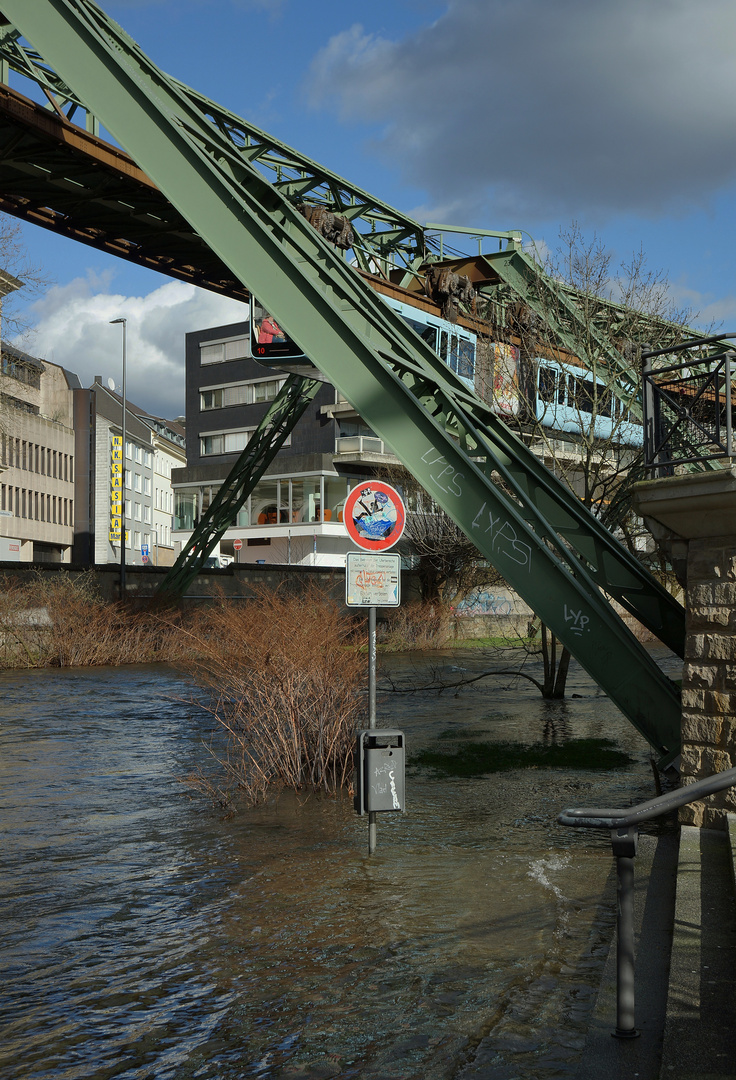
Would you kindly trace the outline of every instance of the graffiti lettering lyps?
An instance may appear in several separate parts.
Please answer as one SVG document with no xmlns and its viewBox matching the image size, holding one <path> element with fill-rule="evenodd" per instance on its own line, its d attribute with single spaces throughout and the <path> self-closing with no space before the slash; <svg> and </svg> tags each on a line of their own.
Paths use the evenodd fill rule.
<svg viewBox="0 0 736 1080">
<path fill-rule="evenodd" d="M 508 595 L 502 593 L 498 594 L 482 590 L 477 590 L 471 595 L 459 602 L 455 608 L 455 614 L 462 617 L 481 615 L 511 615 L 514 611 L 514 606 Z"/>
</svg>

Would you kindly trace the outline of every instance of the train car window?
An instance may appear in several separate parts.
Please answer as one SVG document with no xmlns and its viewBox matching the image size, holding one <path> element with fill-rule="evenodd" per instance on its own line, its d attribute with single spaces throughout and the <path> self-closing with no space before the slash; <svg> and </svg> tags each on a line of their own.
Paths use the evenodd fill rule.
<svg viewBox="0 0 736 1080">
<path fill-rule="evenodd" d="M 437 328 L 421 323 L 416 320 L 403 316 L 408 325 L 428 344 L 433 351 L 437 352 Z"/>
<path fill-rule="evenodd" d="M 250 305 L 250 336 L 251 352 L 254 359 L 263 362 L 274 360 L 304 359 L 304 355 L 297 343 L 286 334 L 275 319 L 252 295 Z"/>
<path fill-rule="evenodd" d="M 595 388 L 594 383 L 590 380 L 578 380 L 578 395 L 577 406 L 581 412 L 592 413 L 595 399 Z"/>
<path fill-rule="evenodd" d="M 473 379 L 475 370 L 475 349 L 472 342 L 463 338 L 459 338 L 459 344 L 458 375 L 464 378 Z"/>
<path fill-rule="evenodd" d="M 458 343 L 458 337 L 455 335 L 450 335 L 450 345 L 449 366 L 453 372 L 457 373 L 458 369 L 458 358 L 459 354 Z"/>
<path fill-rule="evenodd" d="M 437 350 L 437 328 L 432 326 L 425 326 L 421 332 L 420 335 L 436 353 Z"/>
<path fill-rule="evenodd" d="M 440 332 L 440 342 L 439 355 L 443 362 L 447 363 L 448 355 L 448 333 L 444 330 Z"/>
<path fill-rule="evenodd" d="M 553 403 L 555 399 L 555 395 L 557 387 L 557 372 L 552 369 L 544 367 L 539 367 L 539 396 L 540 400 L 546 403 Z"/>
<path fill-rule="evenodd" d="M 567 400 L 567 377 L 564 372 L 560 372 L 559 376 L 557 398 L 557 403 L 561 405 L 565 405 Z"/>
<path fill-rule="evenodd" d="M 597 413 L 601 416 L 608 417 L 612 417 L 612 411 L 613 401 L 611 391 L 605 387 L 599 386 L 598 391 Z"/>
</svg>

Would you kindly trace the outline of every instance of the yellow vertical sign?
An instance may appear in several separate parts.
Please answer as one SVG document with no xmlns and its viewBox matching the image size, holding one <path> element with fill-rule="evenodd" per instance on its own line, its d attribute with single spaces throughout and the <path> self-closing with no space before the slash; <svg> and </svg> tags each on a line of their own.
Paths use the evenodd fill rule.
<svg viewBox="0 0 736 1080">
<path fill-rule="evenodd" d="M 117 543 L 121 542 L 123 506 L 123 449 L 121 436 L 112 436 L 111 447 L 110 474 L 110 520 L 109 541 Z"/>
</svg>

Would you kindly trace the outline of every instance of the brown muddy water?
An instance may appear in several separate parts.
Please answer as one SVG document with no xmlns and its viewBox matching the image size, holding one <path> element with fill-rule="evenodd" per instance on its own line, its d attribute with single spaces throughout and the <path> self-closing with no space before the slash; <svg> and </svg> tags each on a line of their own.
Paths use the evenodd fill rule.
<svg viewBox="0 0 736 1080">
<path fill-rule="evenodd" d="M 654 794 L 646 744 L 578 668 L 573 669 L 566 703 L 544 703 L 533 689 L 492 680 L 459 697 L 431 694 L 379 697 L 379 725 L 403 728 L 408 745 L 407 813 L 379 817 L 377 853 L 367 856 L 367 822 L 354 816 L 350 800 L 281 798 L 277 805 L 224 818 L 184 787 L 180 779 L 206 760 L 207 718 L 179 700 L 188 690 L 181 676 L 166 667 L 8 673 L 0 676 L 0 898 L 0 1077 L 4 1080 L 128 1078 L 134 1080 L 339 1077 L 372 1080 L 532 1080 L 573 1076 L 614 922 L 608 839 L 557 827 L 557 812 L 569 805 L 626 805 Z M 441 733 L 471 730 L 484 740 L 551 741 L 582 737 L 608 738 L 632 757 L 632 765 L 610 770 L 521 769 L 466 779 L 439 777 L 411 764 L 418 750 L 437 746 Z M 468 650 L 430 658 L 448 674 L 484 666 L 480 653 Z M 401 677 L 416 660 L 398 657 L 388 661 Z"/>
</svg>

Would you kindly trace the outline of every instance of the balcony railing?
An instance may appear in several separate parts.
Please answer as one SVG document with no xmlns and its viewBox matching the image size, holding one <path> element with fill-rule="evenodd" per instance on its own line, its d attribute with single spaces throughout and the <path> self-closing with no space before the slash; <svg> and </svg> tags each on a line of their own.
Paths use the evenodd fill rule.
<svg viewBox="0 0 736 1080">
<path fill-rule="evenodd" d="M 336 454 L 360 454 L 382 455 L 385 453 L 383 440 L 374 436 L 344 436 L 336 438 Z"/>
<path fill-rule="evenodd" d="M 653 477 L 673 475 L 677 467 L 704 464 L 710 460 L 734 457 L 732 377 L 735 352 L 724 348 L 706 355 L 702 347 L 736 337 L 732 333 L 689 341 L 670 348 L 642 353 L 643 369 L 643 405 L 645 466 Z M 654 358 L 675 353 L 684 354 L 684 359 L 668 366 L 655 368 L 652 362 Z"/>
</svg>

